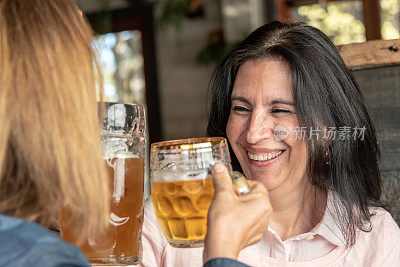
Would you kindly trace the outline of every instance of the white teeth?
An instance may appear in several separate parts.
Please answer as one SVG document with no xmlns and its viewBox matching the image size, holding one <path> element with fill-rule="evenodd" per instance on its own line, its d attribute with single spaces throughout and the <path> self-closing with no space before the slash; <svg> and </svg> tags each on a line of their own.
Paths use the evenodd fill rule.
<svg viewBox="0 0 400 267">
<path fill-rule="evenodd" d="M 266 161 L 274 158 L 278 156 L 284 152 L 282 151 L 278 151 L 280 152 L 276 152 L 264 154 L 258 154 L 260 155 L 253 154 L 249 152 L 248 153 L 249 158 L 253 160 L 260 161 Z"/>
</svg>

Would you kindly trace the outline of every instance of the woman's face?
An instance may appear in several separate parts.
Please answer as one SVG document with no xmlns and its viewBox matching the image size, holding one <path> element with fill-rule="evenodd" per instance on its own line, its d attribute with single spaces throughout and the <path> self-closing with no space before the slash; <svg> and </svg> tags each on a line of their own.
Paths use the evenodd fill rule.
<svg viewBox="0 0 400 267">
<path fill-rule="evenodd" d="M 242 64 L 238 72 L 231 97 L 231 110 L 226 130 L 227 136 L 235 154 L 240 163 L 246 177 L 263 183 L 269 191 L 279 189 L 289 192 L 296 189 L 302 183 L 306 182 L 306 164 L 307 160 L 306 141 L 298 136 L 299 127 L 292 95 L 292 74 L 289 65 L 283 61 L 270 59 L 256 61 L 248 61 Z"/>
</svg>

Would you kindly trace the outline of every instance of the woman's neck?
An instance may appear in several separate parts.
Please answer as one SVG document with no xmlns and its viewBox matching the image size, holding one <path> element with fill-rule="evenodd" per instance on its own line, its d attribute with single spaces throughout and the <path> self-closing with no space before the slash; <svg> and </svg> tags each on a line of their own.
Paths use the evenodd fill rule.
<svg viewBox="0 0 400 267">
<path fill-rule="evenodd" d="M 327 196 L 326 192 L 313 186 L 308 182 L 301 187 L 291 192 L 282 192 L 278 190 L 273 190 L 269 192 L 270 201 L 273 208 L 273 213 L 270 219 L 270 227 L 279 235 L 282 240 L 285 240 L 293 236 L 308 232 L 320 222 L 324 214 L 326 206 Z"/>
</svg>

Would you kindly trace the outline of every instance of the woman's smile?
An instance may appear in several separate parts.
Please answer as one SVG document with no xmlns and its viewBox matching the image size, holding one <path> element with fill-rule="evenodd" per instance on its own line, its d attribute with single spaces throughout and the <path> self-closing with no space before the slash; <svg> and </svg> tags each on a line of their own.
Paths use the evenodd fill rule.
<svg viewBox="0 0 400 267">
<path fill-rule="evenodd" d="M 284 151 L 285 150 L 279 150 L 281 151 L 272 152 L 264 154 L 259 154 L 248 151 L 248 155 L 251 160 L 254 160 L 260 162 L 269 161 L 281 155 Z"/>
<path fill-rule="evenodd" d="M 285 150 L 269 149 L 258 149 L 256 150 L 246 149 L 251 164 L 258 167 L 266 167 L 270 166 L 280 159 Z"/>
</svg>

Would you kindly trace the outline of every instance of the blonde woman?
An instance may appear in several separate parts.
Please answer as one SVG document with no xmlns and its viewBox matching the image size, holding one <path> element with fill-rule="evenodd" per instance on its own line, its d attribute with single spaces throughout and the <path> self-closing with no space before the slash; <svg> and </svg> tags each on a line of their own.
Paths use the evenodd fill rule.
<svg viewBox="0 0 400 267">
<path fill-rule="evenodd" d="M 45 229 L 52 221 L 56 220 L 60 207 L 67 204 L 80 226 L 79 236 L 84 240 L 89 231 L 100 231 L 105 227 L 108 210 L 107 195 L 108 191 L 102 158 L 97 117 L 94 58 L 91 43 L 92 34 L 89 25 L 76 5 L 70 0 L 0 0 L 0 199 L 0 266 L 85 266 L 89 265 L 85 258 L 77 248 L 64 242 L 58 237 Z"/>
</svg>

